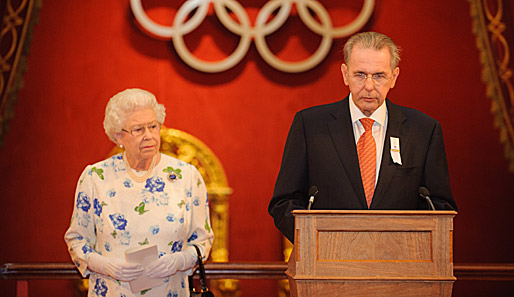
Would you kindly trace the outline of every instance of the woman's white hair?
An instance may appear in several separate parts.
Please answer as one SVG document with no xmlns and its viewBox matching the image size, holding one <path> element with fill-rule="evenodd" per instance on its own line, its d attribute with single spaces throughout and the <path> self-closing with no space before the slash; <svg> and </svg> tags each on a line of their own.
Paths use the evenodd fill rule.
<svg viewBox="0 0 514 297">
<path fill-rule="evenodd" d="M 103 123 L 105 131 L 110 140 L 117 144 L 115 134 L 121 133 L 126 119 L 129 114 L 135 111 L 147 108 L 152 108 L 156 116 L 157 121 L 162 125 L 164 122 L 166 114 L 164 105 L 158 103 L 154 94 L 145 90 L 134 88 L 122 91 L 111 97 L 106 107 L 105 114 L 104 123 Z"/>
</svg>

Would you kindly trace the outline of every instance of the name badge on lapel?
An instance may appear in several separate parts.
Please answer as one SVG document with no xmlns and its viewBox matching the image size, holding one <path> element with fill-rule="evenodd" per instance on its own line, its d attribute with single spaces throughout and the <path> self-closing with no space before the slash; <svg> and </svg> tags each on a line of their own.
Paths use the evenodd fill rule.
<svg viewBox="0 0 514 297">
<path fill-rule="evenodd" d="M 402 165 L 400 150 L 400 143 L 399 138 L 395 137 L 390 137 L 391 149 L 390 148 L 391 156 L 391 157 L 394 163 L 401 165 Z"/>
</svg>

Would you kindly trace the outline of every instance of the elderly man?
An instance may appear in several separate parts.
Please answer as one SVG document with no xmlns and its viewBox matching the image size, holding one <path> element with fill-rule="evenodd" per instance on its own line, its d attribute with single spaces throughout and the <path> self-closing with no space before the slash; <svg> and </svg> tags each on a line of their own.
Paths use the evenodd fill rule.
<svg viewBox="0 0 514 297">
<path fill-rule="evenodd" d="M 450 188 L 447 164 L 442 133 L 439 122 L 416 110 L 394 104 L 387 97 L 389 90 L 395 86 L 400 72 L 398 65 L 400 59 L 397 46 L 388 36 L 374 32 L 366 32 L 353 35 L 344 46 L 344 62 L 341 67 L 344 82 L 351 92 L 345 99 L 334 103 L 309 108 L 296 113 L 285 146 L 281 167 L 268 210 L 278 228 L 290 241 L 294 242 L 294 218 L 290 211 L 297 209 L 306 209 L 308 205 L 308 190 L 313 186 L 317 186 L 318 194 L 311 209 L 380 210 L 405 210 L 428 209 L 428 202 L 419 198 L 420 186 L 430 190 L 430 196 L 436 209 L 457 210 Z"/>
</svg>

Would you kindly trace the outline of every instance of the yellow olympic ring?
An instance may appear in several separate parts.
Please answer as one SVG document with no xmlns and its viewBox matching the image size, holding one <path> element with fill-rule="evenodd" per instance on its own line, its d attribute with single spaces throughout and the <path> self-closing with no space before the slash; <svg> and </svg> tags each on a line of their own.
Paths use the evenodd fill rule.
<svg viewBox="0 0 514 297">
<path fill-rule="evenodd" d="M 249 18 L 244 8 L 236 0 L 188 0 L 181 5 L 174 18 L 172 27 L 158 24 L 149 18 L 142 6 L 141 0 L 130 0 L 131 8 L 138 23 L 152 35 L 158 38 L 171 39 L 178 54 L 185 63 L 197 70 L 210 73 L 217 73 L 230 69 L 240 62 L 249 49 L 251 42 L 255 41 L 257 50 L 263 59 L 272 67 L 283 72 L 296 73 L 306 71 L 316 66 L 327 56 L 334 38 L 349 36 L 363 27 L 369 19 L 372 13 L 374 5 L 374 0 L 365 0 L 359 15 L 350 23 L 341 27 L 334 28 L 330 16 L 321 3 L 315 0 L 268 0 L 258 13 L 255 26 L 251 26 Z M 215 62 L 198 59 L 190 52 L 185 44 L 183 36 L 193 31 L 203 22 L 207 15 L 210 2 L 214 4 L 214 12 L 222 24 L 231 32 L 241 37 L 237 48 L 226 58 Z M 286 21 L 291 12 L 292 4 L 296 4 L 297 10 L 301 20 L 311 30 L 322 37 L 319 47 L 310 57 L 300 61 L 290 62 L 280 59 L 271 52 L 266 42 L 266 37 L 280 28 Z M 238 23 L 228 14 L 227 8 L 237 17 Z M 309 11 L 315 12 L 321 22 L 316 21 Z M 278 9 L 277 13 L 269 22 L 270 16 Z M 194 10 L 195 12 L 191 18 L 187 19 Z"/>
</svg>

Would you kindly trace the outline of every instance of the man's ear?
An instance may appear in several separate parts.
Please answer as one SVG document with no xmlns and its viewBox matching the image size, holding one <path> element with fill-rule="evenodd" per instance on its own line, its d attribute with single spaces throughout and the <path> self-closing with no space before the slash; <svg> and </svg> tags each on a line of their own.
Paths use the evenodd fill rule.
<svg viewBox="0 0 514 297">
<path fill-rule="evenodd" d="M 348 78 L 348 66 L 346 64 L 342 63 L 341 66 L 341 71 L 343 78 L 344 83 L 347 87 L 349 85 Z"/>
<path fill-rule="evenodd" d="M 393 71 L 393 78 L 391 86 L 392 89 L 394 87 L 397 79 L 399 75 L 400 71 L 399 67 L 396 67 Z"/>
</svg>

